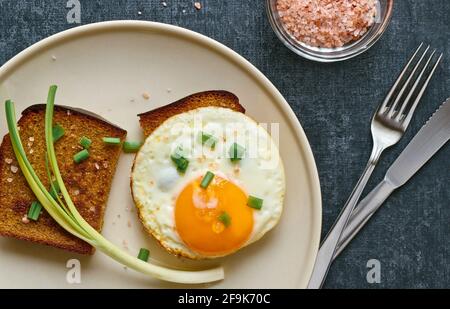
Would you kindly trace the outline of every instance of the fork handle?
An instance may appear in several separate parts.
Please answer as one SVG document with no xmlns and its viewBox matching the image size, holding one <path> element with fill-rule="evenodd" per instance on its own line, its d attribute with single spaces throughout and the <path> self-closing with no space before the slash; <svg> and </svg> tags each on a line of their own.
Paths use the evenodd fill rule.
<svg viewBox="0 0 450 309">
<path fill-rule="evenodd" d="M 318 253 L 317 257 L 311 278 L 309 282 L 308 289 L 318 289 L 322 287 L 331 264 L 341 236 L 343 231 L 346 226 L 349 219 L 377 163 L 383 149 L 374 147 L 371 157 L 363 173 L 340 214 L 337 220 L 323 242 Z"/>
<path fill-rule="evenodd" d="M 366 196 L 356 207 L 351 215 L 346 227 L 341 236 L 338 247 L 334 255 L 334 259 L 341 253 L 362 228 L 369 220 L 396 188 L 389 180 L 385 179 Z"/>
</svg>

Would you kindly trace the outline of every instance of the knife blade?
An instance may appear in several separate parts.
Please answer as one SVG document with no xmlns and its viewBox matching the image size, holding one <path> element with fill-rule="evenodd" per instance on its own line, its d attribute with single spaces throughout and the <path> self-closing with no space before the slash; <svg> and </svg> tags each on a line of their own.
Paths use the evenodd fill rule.
<svg viewBox="0 0 450 309">
<path fill-rule="evenodd" d="M 383 181 L 362 200 L 354 210 L 342 235 L 337 249 L 335 254 L 334 259 L 343 251 L 348 244 L 381 206 L 391 193 L 402 186 L 424 166 L 433 156 L 437 152 L 447 143 L 450 138 L 450 99 L 449 97 L 431 117 L 415 136 L 391 166 L 387 172 Z"/>
</svg>

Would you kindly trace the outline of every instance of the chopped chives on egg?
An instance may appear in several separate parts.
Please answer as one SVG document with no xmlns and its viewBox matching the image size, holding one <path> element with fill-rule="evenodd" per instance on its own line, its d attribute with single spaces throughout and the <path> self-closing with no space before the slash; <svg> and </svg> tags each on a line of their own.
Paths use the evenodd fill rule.
<svg viewBox="0 0 450 309">
<path fill-rule="evenodd" d="M 245 148 L 236 143 L 235 143 L 230 147 L 229 156 L 230 154 L 230 159 L 232 162 L 236 162 L 241 160 L 244 156 L 245 150 Z"/>
<path fill-rule="evenodd" d="M 141 248 L 137 257 L 139 259 L 145 262 L 149 262 L 148 261 L 150 254 L 149 250 L 144 248 Z"/>
<path fill-rule="evenodd" d="M 52 133 L 53 141 L 54 143 L 58 141 L 58 140 L 64 136 L 65 132 L 64 128 L 62 127 L 58 124 L 57 123 L 54 127 L 53 125 Z"/>
<path fill-rule="evenodd" d="M 171 156 L 171 159 L 176 166 L 178 171 L 181 173 L 185 173 L 188 167 L 189 163 L 189 162 L 183 155 L 183 149 L 180 147 L 179 146 Z"/>
<path fill-rule="evenodd" d="M 220 216 L 219 214 L 218 220 L 222 222 L 223 223 L 225 227 L 229 227 L 231 224 L 231 219 L 230 215 L 226 212 L 222 212 Z"/>
<path fill-rule="evenodd" d="M 218 141 L 219 140 L 215 137 L 209 134 L 202 132 L 200 133 L 200 137 L 202 145 L 204 145 L 208 146 L 213 149 L 214 147 L 215 149 L 216 144 Z"/>
<path fill-rule="evenodd" d="M 92 141 L 88 138 L 84 136 L 80 139 L 79 144 L 85 149 L 89 149 L 92 143 Z"/>
<path fill-rule="evenodd" d="M 212 181 L 215 175 L 212 172 L 208 171 L 203 178 L 201 182 L 200 187 L 204 189 L 208 189 L 207 188 Z"/>
<path fill-rule="evenodd" d="M 37 201 L 35 201 L 32 203 L 27 215 L 28 219 L 35 221 L 37 221 L 40 215 L 42 209 L 42 205 Z"/>
<path fill-rule="evenodd" d="M 134 153 L 138 152 L 142 145 L 142 142 L 125 141 L 123 144 L 123 149 L 125 153 Z"/>
<path fill-rule="evenodd" d="M 108 145 L 115 146 L 119 145 L 121 142 L 120 138 L 110 137 L 104 137 L 103 140 L 104 143 Z"/>
<path fill-rule="evenodd" d="M 90 154 L 89 154 L 88 150 L 85 149 L 75 154 L 73 158 L 74 162 L 78 164 L 84 161 L 89 158 Z"/>
<path fill-rule="evenodd" d="M 261 210 L 263 205 L 263 200 L 259 198 L 253 196 L 249 196 L 247 204 L 250 207 L 259 210 Z"/>
<path fill-rule="evenodd" d="M 172 154 L 171 158 L 173 162 L 174 162 L 176 166 L 178 171 L 182 173 L 186 172 L 187 168 L 189 164 L 189 161 L 183 157 L 177 157 L 173 155 Z"/>
</svg>

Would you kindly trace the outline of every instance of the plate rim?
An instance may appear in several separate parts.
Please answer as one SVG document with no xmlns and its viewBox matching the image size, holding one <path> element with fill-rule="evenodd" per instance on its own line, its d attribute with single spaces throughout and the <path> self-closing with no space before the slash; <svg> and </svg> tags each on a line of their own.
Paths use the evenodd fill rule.
<svg viewBox="0 0 450 309">
<path fill-rule="evenodd" d="M 306 271 L 308 280 L 300 283 L 301 287 L 305 289 L 312 274 L 319 247 L 322 227 L 322 199 L 320 181 L 317 167 L 310 143 L 297 117 L 287 101 L 280 92 L 265 75 L 245 58 L 227 46 L 207 36 L 191 30 L 178 26 L 158 22 L 148 21 L 126 20 L 116 20 L 114 21 L 105 21 L 87 24 L 59 32 L 43 39 L 33 44 L 20 52 L 4 63 L 0 68 L 0 83 L 7 79 L 12 72 L 40 52 L 50 48 L 55 45 L 89 34 L 99 32 L 105 32 L 113 30 L 136 30 L 168 32 L 175 35 L 204 46 L 225 57 L 248 73 L 268 93 L 275 99 L 277 106 L 288 119 L 289 125 L 295 133 L 297 142 L 299 145 L 306 164 L 307 175 L 312 187 L 311 198 L 313 206 L 312 213 L 312 224 L 318 228 L 312 230 L 312 237 L 311 242 L 313 249 L 307 253 Z"/>
</svg>

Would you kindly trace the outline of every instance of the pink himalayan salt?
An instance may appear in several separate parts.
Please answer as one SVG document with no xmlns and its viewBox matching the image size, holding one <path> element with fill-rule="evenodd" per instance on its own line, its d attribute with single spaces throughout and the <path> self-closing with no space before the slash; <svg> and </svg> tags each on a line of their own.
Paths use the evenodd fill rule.
<svg viewBox="0 0 450 309">
<path fill-rule="evenodd" d="M 324 47 L 328 48 L 341 47 L 348 43 L 356 40 L 362 37 L 374 23 L 377 9 L 376 4 L 378 0 L 277 0 L 277 11 L 287 31 L 293 35 L 297 40 L 314 47 Z"/>
</svg>

